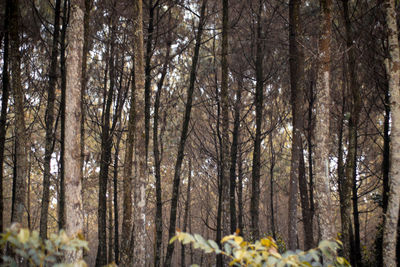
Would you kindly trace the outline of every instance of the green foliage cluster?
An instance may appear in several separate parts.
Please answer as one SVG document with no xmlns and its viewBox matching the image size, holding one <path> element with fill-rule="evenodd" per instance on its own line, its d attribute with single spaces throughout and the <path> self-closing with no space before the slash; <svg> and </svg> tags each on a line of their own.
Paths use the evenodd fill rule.
<svg viewBox="0 0 400 267">
<path fill-rule="evenodd" d="M 177 240 L 185 244 L 192 244 L 194 248 L 203 250 L 206 253 L 214 253 L 224 255 L 230 259 L 229 266 L 241 266 L 262 267 L 266 266 L 277 267 L 293 266 L 291 267 L 307 267 L 316 266 L 325 267 L 332 266 L 339 267 L 350 266 L 349 262 L 342 257 L 338 256 L 337 252 L 341 244 L 340 241 L 321 241 L 317 248 L 306 251 L 297 250 L 295 251 L 287 251 L 281 254 L 277 250 L 278 246 L 271 237 L 264 238 L 253 243 L 247 242 L 240 236 L 236 235 L 225 236 L 221 241 L 223 248 L 220 248 L 216 242 L 212 240 L 206 240 L 201 236 L 197 234 L 192 235 L 184 232 L 177 232 L 176 236 L 171 239 L 171 243 Z"/>
<path fill-rule="evenodd" d="M 79 234 L 75 238 L 68 237 L 64 230 L 62 230 L 57 234 L 51 234 L 49 239 L 44 240 L 40 238 L 38 231 L 29 231 L 29 229 L 22 228 L 17 224 L 13 224 L 6 232 L 1 234 L 0 245 L 3 250 L 7 245 L 9 250 L 11 250 L 15 257 L 8 255 L 2 256 L 3 262 L 2 266 L 19 266 L 20 262 L 25 262 L 29 266 L 41 266 L 70 267 L 85 267 L 88 265 L 82 260 L 69 264 L 60 262 L 67 253 L 84 249 L 88 250 L 88 242 L 84 240 L 83 236 Z"/>
</svg>

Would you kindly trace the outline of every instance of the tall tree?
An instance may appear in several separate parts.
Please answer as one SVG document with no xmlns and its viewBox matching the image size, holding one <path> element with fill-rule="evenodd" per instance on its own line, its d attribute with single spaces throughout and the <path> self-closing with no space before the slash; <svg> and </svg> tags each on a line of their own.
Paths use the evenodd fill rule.
<svg viewBox="0 0 400 267">
<path fill-rule="evenodd" d="M 15 175 L 13 183 L 13 197 L 11 221 L 22 223 L 24 211 L 25 211 L 26 187 L 26 176 L 28 167 L 27 150 L 27 140 L 24 113 L 24 94 L 21 77 L 21 53 L 19 50 L 21 45 L 20 38 L 20 2 L 17 0 L 15 1 L 10 1 L 10 26 L 9 30 L 10 42 L 10 51 L 11 69 L 12 77 L 11 82 L 15 106 L 15 162 Z"/>
<path fill-rule="evenodd" d="M 40 217 L 40 235 L 43 239 L 47 238 L 47 230 L 48 212 L 50 197 L 51 160 L 54 149 L 54 119 L 55 97 L 55 89 L 58 76 L 57 75 L 58 52 L 60 20 L 61 4 L 61 0 L 56 0 L 56 3 L 54 13 L 54 26 L 52 44 L 52 50 L 50 59 L 49 78 L 49 82 L 47 90 L 47 104 L 45 118 L 46 127 L 45 148 L 43 179 L 43 184 L 42 201 Z"/>
<path fill-rule="evenodd" d="M 330 239 L 334 238 L 335 229 L 332 211 L 329 173 L 329 147 L 330 143 L 329 136 L 330 106 L 331 108 L 330 85 L 331 72 L 330 68 L 331 54 L 332 18 L 332 0 L 320 0 L 320 31 L 318 51 L 318 64 L 315 105 L 316 107 L 315 132 L 315 193 L 316 191 L 315 200 L 317 206 L 318 222 L 322 239 Z"/>
<path fill-rule="evenodd" d="M 263 92 L 264 88 L 263 71 L 263 62 L 264 54 L 262 45 L 264 36 L 262 30 L 263 0 L 258 0 L 258 8 L 256 16 L 256 58 L 255 62 L 256 80 L 256 87 L 254 101 L 256 117 L 256 131 L 254 139 L 254 144 L 252 168 L 252 178 L 250 210 L 251 218 L 251 226 L 250 233 L 252 241 L 260 238 L 259 227 L 259 213 L 260 191 L 261 161 L 260 163 L 261 153 L 261 144 L 262 138 L 261 139 L 263 108 Z"/>
<path fill-rule="evenodd" d="M 170 215 L 170 219 L 168 237 L 169 241 L 175 234 L 176 229 L 175 228 L 176 224 L 177 208 L 178 203 L 180 182 L 182 162 L 183 163 L 185 146 L 188 135 L 190 118 L 192 108 L 193 94 L 195 85 L 197 70 L 197 62 L 198 62 L 202 36 L 205 19 L 207 0 L 203 0 L 202 3 L 200 13 L 200 18 L 198 28 L 196 35 L 196 39 L 189 80 L 189 85 L 187 89 L 187 98 L 185 106 L 185 111 L 182 124 L 182 129 L 181 131 L 176 162 L 175 166 L 172 193 Z M 164 264 L 167 267 L 171 266 L 173 252 L 174 250 L 174 244 L 169 243 L 167 248 L 167 252 Z"/>
<path fill-rule="evenodd" d="M 292 134 L 291 162 L 290 173 L 289 198 L 289 249 L 294 250 L 297 248 L 297 203 L 300 178 L 301 157 L 304 159 L 302 151 L 302 136 L 304 116 L 303 108 L 304 94 L 304 59 L 302 49 L 299 42 L 301 33 L 300 10 L 301 1 L 297 0 L 291 0 L 289 3 L 289 56 L 291 97 L 292 113 L 292 123 L 293 127 Z"/>
<path fill-rule="evenodd" d="M 65 199 L 66 206 L 65 213 L 66 231 L 69 236 L 75 236 L 83 233 L 83 224 L 84 220 L 83 216 L 81 191 L 82 187 L 81 180 L 81 160 L 80 131 L 81 109 L 81 67 L 83 47 L 83 23 L 84 13 L 83 11 L 84 5 L 82 0 L 71 0 L 70 18 L 69 27 L 67 33 L 67 40 L 68 42 L 66 64 L 66 96 L 65 119 L 65 124 L 69 126 L 65 128 L 65 167 L 64 171 L 65 183 Z M 67 253 L 67 259 L 70 263 L 82 258 L 82 251 L 72 251 Z"/>
<path fill-rule="evenodd" d="M 385 0 L 386 14 L 386 21 L 388 32 L 388 45 L 390 57 L 389 62 L 386 63 L 387 72 L 389 77 L 390 107 L 392 112 L 391 117 L 392 121 L 391 128 L 391 159 L 390 172 L 391 176 L 390 183 L 390 191 L 384 225 L 383 244 L 383 254 L 384 266 L 396 266 L 396 248 L 397 228 L 399 216 L 400 192 L 400 135 L 400 90 L 399 86 L 400 78 L 400 56 L 398 36 L 398 30 L 396 10 L 395 5 L 395 1 L 391 0 Z"/>
<path fill-rule="evenodd" d="M 9 95 L 10 94 L 9 87 L 10 86 L 9 81 L 9 36 L 8 29 L 10 21 L 10 1 L 6 1 L 6 7 L 4 23 L 4 27 L 5 31 L 4 36 L 3 62 L 2 79 L 2 100 L 1 104 L 0 127 L 0 232 L 3 232 L 3 214 L 4 210 L 3 191 L 4 169 L 4 158 L 6 133 L 7 111 Z"/>
<path fill-rule="evenodd" d="M 114 61 L 116 28 L 115 25 L 117 19 L 115 15 L 115 9 L 116 1 L 113 4 L 111 15 L 111 35 L 108 54 L 108 61 L 109 87 L 107 91 L 108 83 L 107 77 L 104 80 L 104 103 L 103 101 L 104 110 L 102 114 L 101 141 L 101 155 L 100 160 L 99 183 L 99 193 L 98 216 L 98 238 L 99 240 L 96 261 L 96 266 L 103 266 L 107 264 L 107 241 L 106 237 L 107 199 L 107 195 L 109 167 L 111 162 L 112 138 L 112 134 L 110 128 L 111 110 L 115 88 L 115 68 Z M 107 67 L 104 75 L 107 76 Z"/>
</svg>

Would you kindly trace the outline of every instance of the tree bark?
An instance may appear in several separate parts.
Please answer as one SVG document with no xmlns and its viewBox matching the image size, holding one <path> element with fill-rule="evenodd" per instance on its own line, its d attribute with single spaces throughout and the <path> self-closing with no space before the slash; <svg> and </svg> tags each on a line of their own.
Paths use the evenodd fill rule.
<svg viewBox="0 0 400 267">
<path fill-rule="evenodd" d="M 16 162 L 15 167 L 16 174 L 13 183 L 14 189 L 11 222 L 17 222 L 22 223 L 24 211 L 25 211 L 26 190 L 27 158 L 27 140 L 24 113 L 24 93 L 21 81 L 21 55 L 19 50 L 20 46 L 20 13 L 19 0 L 10 1 L 10 26 L 9 30 L 10 44 L 10 56 L 12 77 L 11 82 L 15 106 L 15 158 Z"/>
<path fill-rule="evenodd" d="M 120 146 L 121 136 L 121 135 L 120 133 L 117 137 L 117 141 L 115 147 L 114 164 L 113 185 L 114 208 L 114 254 L 115 262 L 118 266 L 119 264 L 119 217 L 118 196 L 118 170 L 119 166 L 118 166 Z"/>
<path fill-rule="evenodd" d="M 81 188 L 82 190 L 81 180 L 80 155 L 81 157 L 80 144 L 81 96 L 81 67 L 83 47 L 83 18 L 84 16 L 82 0 L 71 0 L 70 21 L 67 36 L 68 43 L 66 65 L 66 101 L 65 124 L 69 126 L 65 128 L 65 187 L 65 198 L 66 208 L 65 213 L 66 231 L 69 236 L 75 236 L 83 233 L 83 218 Z M 72 251 L 67 253 L 66 257 L 68 262 L 73 262 L 82 258 L 82 251 Z"/>
<path fill-rule="evenodd" d="M 222 125 L 221 162 L 221 172 L 222 206 L 222 234 L 225 236 L 234 232 L 230 231 L 229 224 L 230 195 L 229 190 L 230 190 L 229 181 L 229 146 L 230 142 L 229 137 L 229 91 L 228 85 L 229 81 L 228 58 L 228 49 L 229 51 L 228 43 L 229 35 L 228 31 L 229 23 L 229 5 L 228 0 L 222 0 L 222 27 L 221 60 L 221 106 L 222 120 L 221 127 Z"/>
<path fill-rule="evenodd" d="M 388 29 L 388 42 L 390 59 L 386 66 L 389 77 L 390 107 L 392 112 L 391 143 L 391 164 L 390 169 L 391 179 L 389 183 L 390 187 L 387 211 L 385 216 L 383 239 L 383 254 L 384 266 L 396 266 L 396 248 L 397 228 L 399 216 L 400 188 L 400 118 L 400 90 L 399 86 L 400 66 L 400 60 L 398 34 L 397 18 L 396 14 L 395 1 L 391 0 L 385 0 L 386 14 L 386 22 Z"/>
<path fill-rule="evenodd" d="M 182 127 L 178 150 L 174 173 L 171 204 L 170 215 L 170 220 L 168 236 L 168 241 L 175 235 L 176 217 L 181 173 L 182 161 L 183 163 L 185 146 L 188 135 L 189 125 L 192 106 L 193 94 L 195 85 L 197 65 L 201 43 L 201 39 L 205 22 L 205 15 L 207 0 L 203 0 L 200 13 L 200 18 L 196 38 L 194 53 L 192 59 L 192 64 L 191 68 L 189 85 L 187 89 L 187 101 L 185 107 L 185 112 L 184 117 L 182 123 Z M 174 243 L 168 244 L 166 258 L 164 264 L 165 267 L 171 266 L 172 257 L 174 249 Z"/>
<path fill-rule="evenodd" d="M 304 59 L 303 52 L 299 43 L 301 31 L 300 10 L 301 0 L 291 0 L 289 3 L 289 52 L 290 74 L 291 99 L 292 111 L 292 127 L 293 125 L 292 138 L 291 165 L 290 170 L 289 199 L 289 228 L 289 249 L 294 250 L 297 248 L 297 210 L 299 183 L 302 182 L 300 178 L 300 167 L 302 152 L 302 136 L 304 116 L 303 101 L 304 103 Z"/>
<path fill-rule="evenodd" d="M 186 195 L 186 201 L 184 213 L 183 226 L 183 232 L 187 232 L 187 228 L 188 224 L 190 208 L 190 200 L 191 196 L 190 191 L 191 191 L 192 173 L 192 163 L 190 158 L 189 157 L 188 168 L 188 181 Z M 186 266 L 185 263 L 185 245 L 182 244 L 181 251 L 181 266 Z"/>
<path fill-rule="evenodd" d="M 230 197 L 230 227 L 231 233 L 235 233 L 237 226 L 236 203 L 235 193 L 236 195 L 236 170 L 237 164 L 238 144 L 240 132 L 239 128 L 240 126 L 241 101 L 242 89 L 242 79 L 240 76 L 237 86 L 235 107 L 234 108 L 234 126 L 232 136 L 231 153 L 230 176 L 229 181 L 230 185 L 229 189 L 230 189 L 229 193 Z"/>
<path fill-rule="evenodd" d="M 107 80 L 105 77 L 104 90 L 104 102 L 105 104 L 102 116 L 101 148 L 99 179 L 99 193 L 98 216 L 98 241 L 99 239 L 96 261 L 96 266 L 103 266 L 107 264 L 107 240 L 106 236 L 107 230 L 107 225 L 106 221 L 107 217 L 107 195 L 109 166 L 111 162 L 112 136 L 110 129 L 111 106 L 112 106 L 114 90 L 115 80 L 114 52 L 115 30 L 114 12 L 111 16 L 111 35 L 109 57 L 109 88 L 107 92 Z M 107 70 L 104 74 L 107 75 Z"/>
<path fill-rule="evenodd" d="M 167 39 L 167 50 L 164 63 L 163 68 L 161 72 L 161 77 L 157 85 L 157 89 L 155 101 L 154 106 L 154 112 L 153 135 L 153 146 L 155 170 L 156 202 L 156 212 L 155 221 L 156 233 L 155 248 L 156 246 L 154 261 L 154 266 L 156 267 L 161 265 L 162 239 L 163 228 L 162 221 L 162 196 L 161 173 L 161 159 L 159 147 L 159 137 L 158 130 L 159 116 L 160 100 L 164 81 L 167 71 L 170 59 L 170 55 L 171 41 Z"/>
<path fill-rule="evenodd" d="M 0 127 L 0 232 L 3 232 L 4 228 L 3 223 L 3 213 L 4 209 L 3 194 L 4 165 L 5 140 L 7 128 L 6 129 L 7 117 L 7 113 L 8 101 L 10 92 L 9 73 L 9 35 L 10 9 L 10 1 L 6 1 L 6 7 L 4 23 L 4 27 L 5 31 L 4 36 L 3 62 L 2 79 L 2 100 L 1 104 Z"/>
<path fill-rule="evenodd" d="M 47 91 L 47 104 L 45 118 L 46 127 L 45 146 L 43 181 L 42 203 L 40 217 L 40 238 L 47 239 L 47 230 L 48 212 L 50 197 L 51 160 L 52 154 L 54 150 L 53 142 L 54 138 L 54 118 L 55 96 L 55 88 L 57 80 L 57 75 L 58 51 L 60 20 L 61 0 L 56 0 L 55 7 L 54 26 L 51 56 L 49 74 L 49 83 Z"/>
<path fill-rule="evenodd" d="M 135 214 L 134 257 L 134 266 L 145 266 L 147 254 L 146 251 L 146 213 L 147 209 L 146 198 L 146 184 L 148 176 L 147 163 L 147 158 L 142 156 L 146 154 L 145 125 L 145 108 L 140 108 L 145 106 L 145 79 L 144 60 L 143 37 L 143 4 L 142 0 L 134 0 L 134 10 L 135 14 L 133 22 L 134 32 L 134 56 L 135 78 L 135 82 L 137 97 L 136 99 L 138 107 L 136 117 L 136 135 L 138 158 L 138 175 L 135 182 L 135 194 L 139 200 L 136 204 Z"/>
<path fill-rule="evenodd" d="M 261 153 L 261 131 L 262 127 L 263 105 L 263 57 L 264 57 L 262 44 L 263 40 L 262 25 L 261 26 L 262 1 L 259 1 L 259 5 L 257 13 L 256 53 L 256 89 L 254 102 L 256 115 L 256 130 L 254 144 L 252 168 L 252 175 L 251 198 L 250 206 L 251 226 L 250 232 L 251 240 L 258 240 L 260 236 L 259 229 L 259 213 L 260 191 L 260 179 L 261 165 L 260 161 Z"/>
<path fill-rule="evenodd" d="M 332 24 L 332 0 L 320 0 L 320 26 L 319 49 L 318 61 L 319 61 L 317 77 L 316 94 L 316 113 L 315 136 L 315 196 L 315 202 L 317 206 L 318 221 L 322 240 L 334 238 L 335 228 L 332 213 L 329 171 L 329 150 L 330 146 L 329 133 L 329 126 L 331 101 L 330 96 L 330 80 L 331 72 L 330 72 Z"/>
<path fill-rule="evenodd" d="M 59 192 L 58 203 L 58 226 L 59 230 L 64 229 L 65 227 L 65 162 L 65 121 L 66 99 L 65 101 L 66 93 L 66 42 L 66 34 L 69 17 L 70 8 L 68 4 L 69 2 L 68 0 L 64 0 L 63 10 L 62 27 L 61 31 L 60 54 L 60 62 L 61 84 L 60 114 L 61 120 L 60 125 L 61 129 L 60 138 L 60 163 L 61 161 L 60 168 Z"/>
<path fill-rule="evenodd" d="M 124 161 L 123 176 L 123 215 L 122 230 L 121 235 L 125 237 L 130 237 L 132 233 L 133 224 L 132 209 L 132 185 L 133 179 L 132 172 L 134 143 L 136 123 L 136 104 L 135 73 L 133 66 L 131 73 L 132 84 L 131 87 L 131 97 L 129 114 L 128 123 L 128 128 L 126 144 L 126 149 Z M 121 249 L 120 260 L 122 265 L 130 266 L 133 264 L 132 260 L 133 252 L 133 246 L 131 245 L 130 238 L 123 238 L 121 241 Z"/>
</svg>

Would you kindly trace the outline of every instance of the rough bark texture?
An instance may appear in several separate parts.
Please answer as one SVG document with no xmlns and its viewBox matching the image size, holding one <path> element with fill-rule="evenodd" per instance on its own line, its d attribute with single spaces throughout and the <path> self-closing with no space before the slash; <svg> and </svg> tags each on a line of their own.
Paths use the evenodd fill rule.
<svg viewBox="0 0 400 267">
<path fill-rule="evenodd" d="M 182 124 L 182 127 L 177 156 L 174 173 L 174 178 L 173 183 L 172 194 L 169 229 L 168 236 L 169 241 L 175 234 L 177 207 L 179 195 L 179 189 L 182 163 L 184 158 L 184 154 L 185 146 L 188 135 L 189 125 L 192 106 L 193 95 L 195 84 L 196 77 L 197 63 L 199 58 L 199 54 L 203 29 L 205 22 L 205 15 L 207 0 L 203 0 L 200 13 L 200 19 L 196 36 L 196 40 L 190 75 L 189 85 L 187 89 L 187 99 L 185 107 L 185 112 Z M 164 264 L 165 267 L 171 266 L 172 257 L 174 249 L 174 243 L 168 244 L 166 258 Z"/>
<path fill-rule="evenodd" d="M 292 138 L 291 165 L 290 172 L 289 197 L 289 224 L 288 228 L 289 232 L 289 249 L 294 250 L 297 248 L 297 209 L 298 197 L 300 158 L 302 155 L 302 135 L 304 116 L 303 106 L 304 94 L 304 66 L 303 53 L 299 43 L 299 38 L 301 33 L 300 24 L 300 0 L 291 0 L 289 3 L 289 52 L 290 74 L 291 99 L 292 111 L 292 127 L 293 125 Z"/>
<path fill-rule="evenodd" d="M 51 56 L 49 74 L 49 82 L 47 92 L 47 103 L 45 120 L 46 126 L 45 146 L 44 167 L 42 202 L 40 216 L 40 235 L 43 239 L 47 238 L 47 228 L 48 212 L 50 197 L 51 159 L 54 148 L 53 142 L 54 138 L 54 118 L 55 96 L 55 88 L 57 80 L 57 62 L 58 52 L 60 16 L 61 4 L 61 0 L 57 0 L 55 7 L 54 26 Z"/>
<path fill-rule="evenodd" d="M 26 188 L 27 160 L 27 142 L 24 113 L 24 94 L 21 82 L 21 71 L 20 67 L 21 63 L 21 55 L 19 50 L 20 46 L 20 24 L 19 19 L 20 15 L 19 6 L 19 0 L 11 1 L 10 16 L 10 26 L 9 30 L 10 40 L 10 54 L 12 78 L 11 82 L 15 106 L 15 168 L 15 175 L 13 183 L 13 197 L 11 222 L 17 222 L 22 223 L 24 211 L 25 211 Z"/>
<path fill-rule="evenodd" d="M 134 68 L 132 68 L 132 80 L 130 108 L 129 112 L 127 137 L 126 144 L 126 149 L 124 161 L 123 176 L 123 215 L 122 228 L 121 235 L 125 237 L 121 241 L 121 251 L 120 258 L 121 264 L 128 266 L 132 264 L 133 246 L 131 245 L 130 238 L 126 238 L 132 235 L 132 230 L 133 226 L 132 207 L 132 186 L 133 178 L 132 174 L 133 156 L 134 142 L 136 123 L 136 103 L 134 75 Z"/>
<path fill-rule="evenodd" d="M 229 210 L 230 206 L 229 181 L 229 143 L 230 145 L 229 136 L 229 105 L 228 82 L 228 41 L 229 13 L 228 0 L 222 0 L 222 31 L 221 64 L 221 103 L 222 123 L 221 164 L 221 175 L 222 197 L 222 232 L 223 236 L 233 233 L 229 227 Z"/>
<path fill-rule="evenodd" d="M 388 42 L 389 46 L 390 60 L 387 65 L 387 72 L 389 75 L 389 82 L 390 100 L 392 115 L 391 140 L 392 148 L 391 146 L 390 187 L 388 203 L 384 226 L 383 241 L 383 254 L 384 266 L 396 266 L 396 248 L 397 228 L 399 215 L 400 189 L 400 105 L 400 90 L 399 86 L 400 68 L 400 57 L 399 50 L 398 31 L 396 17 L 395 0 L 385 0 L 386 12 L 386 21 L 388 29 Z"/>
<path fill-rule="evenodd" d="M 2 78 L 2 100 L 1 104 L 0 127 L 0 232 L 3 232 L 3 211 L 4 209 L 3 196 L 4 160 L 5 143 L 6 131 L 7 113 L 8 101 L 10 92 L 9 75 L 9 35 L 8 30 L 10 17 L 10 1 L 7 1 L 6 6 L 4 25 L 5 32 L 4 35 L 3 63 Z"/>
<path fill-rule="evenodd" d="M 145 81 L 144 60 L 143 37 L 143 5 L 142 0 L 134 0 L 134 10 L 135 14 L 133 22 L 134 26 L 134 34 L 135 82 L 137 97 L 137 105 L 138 107 L 136 116 L 136 135 L 138 158 L 138 175 L 135 182 L 135 194 L 138 200 L 135 204 L 135 217 L 134 264 L 136 266 L 145 266 L 147 254 L 146 253 L 146 196 L 147 168 L 147 158 L 142 156 L 146 154 L 145 127 L 145 111 L 143 107 L 145 106 L 144 100 L 145 96 Z"/>
<path fill-rule="evenodd" d="M 251 200 L 250 205 L 251 226 L 250 233 L 252 240 L 258 240 L 260 236 L 259 229 L 259 213 L 260 191 L 260 178 L 261 166 L 260 162 L 261 152 L 261 139 L 263 100 L 263 53 L 262 42 L 263 40 L 261 20 L 262 8 L 262 3 L 260 0 L 259 4 L 257 18 L 256 60 L 256 89 L 254 102 L 256 115 L 256 130 L 254 144 L 252 168 Z"/>
<path fill-rule="evenodd" d="M 81 0 L 71 0 L 70 21 L 67 35 L 68 45 L 67 50 L 66 69 L 67 73 L 66 80 L 66 101 L 65 124 L 69 126 L 65 128 L 65 198 L 66 208 L 65 213 L 66 231 L 69 236 L 73 236 L 83 233 L 83 223 L 84 221 L 82 209 L 81 185 L 80 142 L 81 100 L 81 65 L 83 46 L 83 21 L 84 13 L 82 9 L 83 5 Z M 66 257 L 69 262 L 76 261 L 82 257 L 82 251 L 76 252 L 69 252 Z"/>
<path fill-rule="evenodd" d="M 315 195 L 315 202 L 317 206 L 318 221 L 320 230 L 320 235 L 323 240 L 334 238 L 334 232 L 335 234 L 333 215 L 331 207 L 331 198 L 329 172 L 329 150 L 330 144 L 329 135 L 330 105 L 331 107 L 330 96 L 330 64 L 332 25 L 332 0 L 320 0 L 320 30 L 318 58 L 319 62 L 316 90 L 316 113 L 315 136 Z"/>
</svg>

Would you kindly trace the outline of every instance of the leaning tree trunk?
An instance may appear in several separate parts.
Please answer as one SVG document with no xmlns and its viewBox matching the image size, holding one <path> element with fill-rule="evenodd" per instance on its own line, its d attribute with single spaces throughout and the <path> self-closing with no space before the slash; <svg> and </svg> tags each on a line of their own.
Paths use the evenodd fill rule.
<svg viewBox="0 0 400 267">
<path fill-rule="evenodd" d="M 315 199 L 315 203 L 317 203 L 317 211 L 318 221 L 322 239 L 330 239 L 334 238 L 335 228 L 332 213 L 331 197 L 329 175 L 329 154 L 330 142 L 329 137 L 330 105 L 330 78 L 331 74 L 330 69 L 331 51 L 332 19 L 332 0 L 320 0 L 320 22 L 319 53 L 318 57 L 319 63 L 317 76 L 316 97 L 316 113 L 315 136 Z"/>
<path fill-rule="evenodd" d="M 185 111 L 183 120 L 182 125 L 182 129 L 179 144 L 176 162 L 173 182 L 172 195 L 170 215 L 170 219 L 168 240 L 170 240 L 175 234 L 177 207 L 179 195 L 179 190 L 182 164 L 184 157 L 185 144 L 188 136 L 190 118 L 192 106 L 193 95 L 195 84 L 197 67 L 197 63 L 199 58 L 199 54 L 203 29 L 205 22 L 205 15 L 207 0 L 203 0 L 201 8 L 200 17 L 196 39 L 194 54 L 192 58 L 192 64 L 191 68 L 189 85 L 187 89 L 187 101 L 185 107 Z M 171 266 L 172 257 L 174 249 L 174 243 L 168 244 L 166 258 L 164 264 L 167 267 Z"/>
<path fill-rule="evenodd" d="M 11 82 L 14 99 L 15 115 L 15 161 L 16 159 L 15 170 L 16 174 L 13 183 L 13 197 L 11 222 L 17 222 L 22 223 L 24 211 L 25 211 L 26 187 L 27 162 L 27 142 L 24 113 L 24 95 L 21 78 L 21 55 L 19 50 L 20 46 L 20 27 L 19 16 L 20 18 L 19 4 L 18 0 L 8 2 L 10 5 L 10 26 L 9 30 L 10 42 L 10 54 L 12 78 Z"/>
<path fill-rule="evenodd" d="M 81 158 L 80 135 L 81 107 L 81 66 L 83 46 L 83 4 L 81 0 L 71 0 L 70 21 L 67 36 L 68 43 L 66 65 L 66 101 L 65 124 L 69 126 L 65 128 L 65 167 L 64 171 L 65 183 L 65 204 L 66 208 L 65 213 L 66 231 L 69 236 L 75 236 L 83 233 L 83 223 L 84 221 L 82 208 L 81 185 L 81 171 L 80 156 Z M 82 251 L 70 251 L 66 256 L 68 262 L 72 262 L 82 258 Z"/>
<path fill-rule="evenodd" d="M 386 21 L 388 29 L 388 41 L 390 57 L 390 61 L 386 65 L 389 76 L 389 84 L 390 100 L 392 114 L 391 141 L 391 163 L 390 170 L 391 176 L 388 204 L 384 226 L 383 241 L 383 254 L 384 266 L 396 266 L 396 248 L 397 228 L 399 215 L 400 189 L 400 90 L 399 86 L 400 70 L 400 60 L 397 21 L 395 2 L 394 0 L 385 0 L 386 12 Z"/>
<path fill-rule="evenodd" d="M 47 92 L 48 96 L 47 101 L 47 105 L 45 117 L 46 128 L 45 145 L 44 167 L 43 178 L 43 184 L 42 201 L 40 217 L 40 234 L 41 238 L 46 239 L 47 237 L 47 230 L 48 212 L 50 197 L 50 189 L 51 167 L 51 160 L 54 148 L 53 144 L 54 136 L 54 118 L 55 96 L 55 88 L 57 80 L 58 47 L 59 39 L 60 18 L 61 0 L 56 0 L 54 24 L 51 59 L 49 73 L 49 82 Z"/>
</svg>

